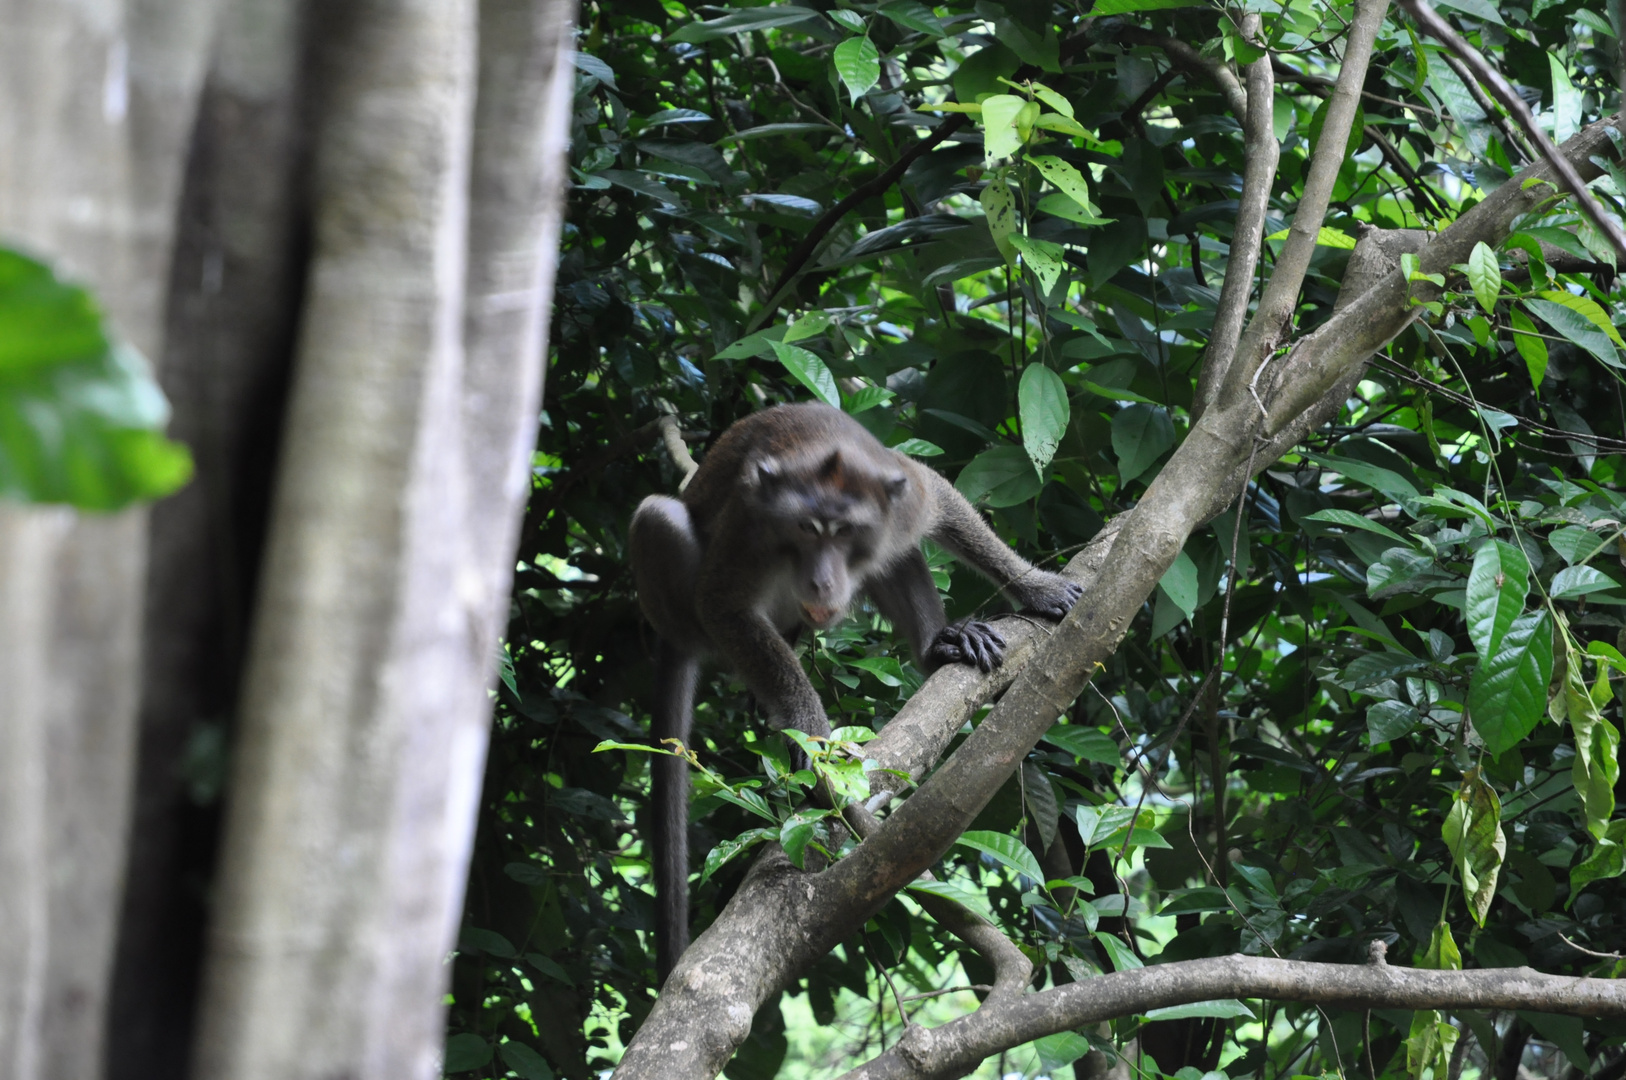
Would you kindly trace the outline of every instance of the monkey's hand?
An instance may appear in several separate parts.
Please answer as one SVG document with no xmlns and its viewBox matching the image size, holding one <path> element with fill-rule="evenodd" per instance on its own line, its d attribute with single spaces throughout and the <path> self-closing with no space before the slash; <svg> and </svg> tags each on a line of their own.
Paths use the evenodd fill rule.
<svg viewBox="0 0 1626 1080">
<path fill-rule="evenodd" d="M 924 658 L 932 670 L 949 663 L 963 663 L 973 665 L 986 674 L 1002 663 L 1005 640 L 991 625 L 978 621 L 968 620 L 963 622 L 946 626 L 940 630 L 926 650 Z"/>
<path fill-rule="evenodd" d="M 1061 620 L 1083 595 L 1082 585 L 1060 574 L 1034 569 L 1007 587 L 1007 593 L 1019 602 L 1023 610 L 1054 620 Z"/>
</svg>

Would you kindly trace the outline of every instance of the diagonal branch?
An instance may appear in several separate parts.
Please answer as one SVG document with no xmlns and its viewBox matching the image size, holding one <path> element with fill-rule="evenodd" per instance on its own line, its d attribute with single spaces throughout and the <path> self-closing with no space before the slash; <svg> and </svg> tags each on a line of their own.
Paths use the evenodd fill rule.
<svg viewBox="0 0 1626 1080">
<path fill-rule="evenodd" d="M 1626 233 L 1593 196 L 1574 167 L 1569 164 L 1540 127 L 1528 107 L 1503 77 L 1424 0 L 1399 0 L 1400 4 L 1426 32 L 1439 40 L 1455 53 L 1511 114 L 1565 187 L 1576 197 L 1582 212 L 1602 234 L 1608 238 L 1621 259 L 1626 260 Z"/>
</svg>

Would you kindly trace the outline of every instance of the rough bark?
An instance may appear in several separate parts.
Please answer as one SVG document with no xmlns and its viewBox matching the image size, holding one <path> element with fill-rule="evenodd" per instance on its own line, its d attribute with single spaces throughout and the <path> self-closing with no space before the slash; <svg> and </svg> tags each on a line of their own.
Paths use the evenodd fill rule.
<svg viewBox="0 0 1626 1080">
<path fill-rule="evenodd" d="M 8 509 L 0 514 L 0 544 L 8 590 L 26 594 L 0 608 L 0 655 L 7 657 L 4 714 L 7 790 L 0 807 L 0 835 L 7 836 L 0 888 L 8 932 L 27 938 L 0 951 L 0 1073 L 22 1080 L 93 1077 L 100 1067 L 120 896 L 136 735 L 147 514 L 140 510 L 89 518 L 54 509 Z M 151 358 L 162 354 L 165 272 L 174 238 L 174 208 L 214 17 L 214 2 L 64 4 L 41 0 L 8 0 L 0 5 L 0 230 L 9 243 L 50 258 L 61 272 L 92 287 L 120 335 Z M 20 860 L 26 873 L 8 872 Z"/>
</svg>

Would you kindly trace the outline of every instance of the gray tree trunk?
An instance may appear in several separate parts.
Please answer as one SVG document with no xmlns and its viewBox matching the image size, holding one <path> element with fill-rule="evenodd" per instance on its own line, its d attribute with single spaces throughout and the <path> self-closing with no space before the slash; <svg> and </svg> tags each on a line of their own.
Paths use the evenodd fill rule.
<svg viewBox="0 0 1626 1080">
<path fill-rule="evenodd" d="M 560 0 L 368 0 L 311 6 L 299 0 L 0 0 L 0 236 L 94 289 L 120 334 L 154 360 L 198 469 L 192 486 L 154 510 L 91 518 L 61 509 L 0 506 L 0 984 L 0 1074 L 9 1079 L 185 1076 L 249 1076 L 438 1076 L 445 991 L 482 773 L 498 634 L 503 625 L 540 399 L 547 310 L 563 205 L 574 3 Z M 196 761 L 235 724 L 230 812 L 209 907 L 211 777 Z"/>
<path fill-rule="evenodd" d="M 8 939 L 0 954 L 0 1072 L 16 1080 L 93 1077 L 100 1070 L 125 853 L 136 732 L 147 514 L 141 510 L 87 518 L 57 509 L 0 510 L 0 656 L 5 656 L 0 724 L 0 922 Z M 54 0 L 3 0 L 0 11 L 0 238 L 45 258 L 94 289 L 119 334 L 152 358 L 163 349 L 164 275 L 174 238 L 175 204 L 213 19 L 212 1 L 59 3 Z"/>
</svg>

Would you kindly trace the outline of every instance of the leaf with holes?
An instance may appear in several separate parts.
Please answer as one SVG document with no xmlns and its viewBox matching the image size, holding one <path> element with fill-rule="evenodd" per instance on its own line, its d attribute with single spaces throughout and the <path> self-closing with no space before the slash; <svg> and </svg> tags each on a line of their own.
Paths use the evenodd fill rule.
<svg viewBox="0 0 1626 1080">
<path fill-rule="evenodd" d="M 1483 926 L 1488 908 L 1495 894 L 1495 887 L 1506 849 L 1506 840 L 1500 826 L 1501 804 L 1494 790 L 1474 767 L 1465 775 L 1443 827 L 1443 837 L 1455 861 L 1470 911 L 1478 924 Z"/>
<path fill-rule="evenodd" d="M 985 213 L 989 229 L 998 251 L 1008 264 L 1015 261 L 1016 249 L 1011 240 L 1016 228 L 1015 206 L 1014 197 L 1008 185 L 1003 180 L 994 180 L 986 185 L 979 196 L 979 201 Z"/>
<path fill-rule="evenodd" d="M 1054 242 L 1032 238 L 1013 231 L 1007 238 L 1013 247 L 1022 254 L 1024 262 L 1038 280 L 1041 295 L 1048 295 L 1059 279 L 1064 266 L 1063 246 Z"/>
<path fill-rule="evenodd" d="M 981 118 L 984 129 L 984 149 L 986 162 L 991 167 L 995 161 L 1012 156 L 1022 146 L 1022 138 L 1018 128 L 1018 120 L 1028 103 L 1021 97 L 1005 94 L 996 94 L 982 100 Z"/>
</svg>

